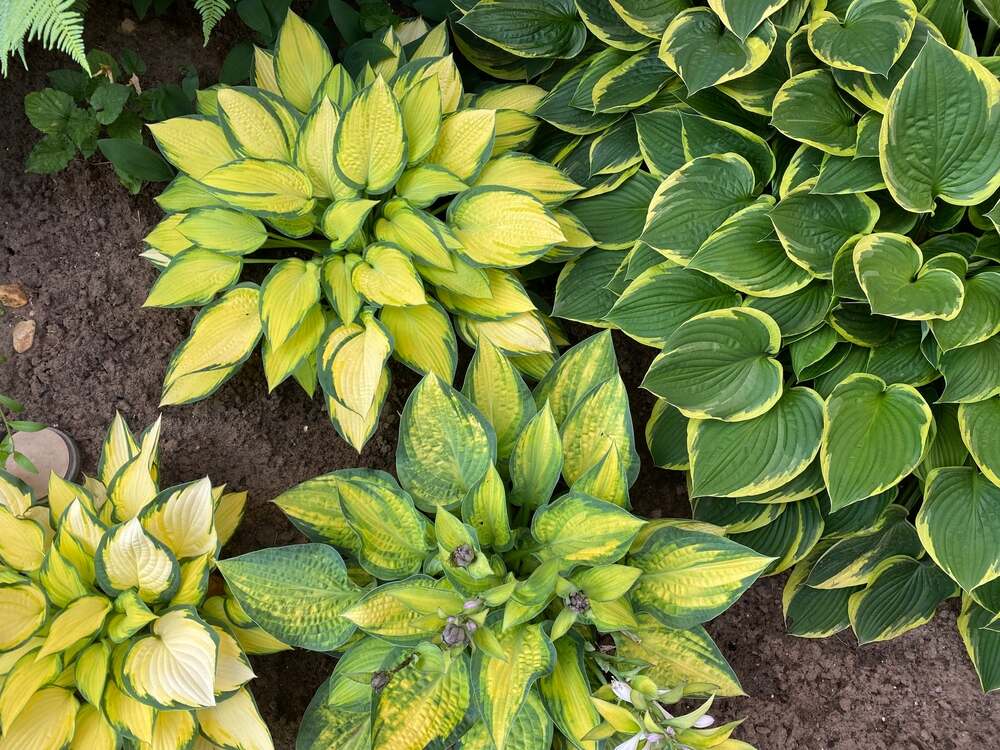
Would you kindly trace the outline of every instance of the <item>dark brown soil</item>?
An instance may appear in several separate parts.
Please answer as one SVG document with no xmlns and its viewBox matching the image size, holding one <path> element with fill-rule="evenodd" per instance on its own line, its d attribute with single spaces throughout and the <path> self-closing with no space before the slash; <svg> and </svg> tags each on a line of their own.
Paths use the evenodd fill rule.
<svg viewBox="0 0 1000 750">
<path fill-rule="evenodd" d="M 187 334 L 191 313 L 140 309 L 155 273 L 140 257 L 142 238 L 159 218 L 152 187 L 130 197 L 98 157 L 51 178 L 23 173 L 24 158 L 38 136 L 23 115 L 22 96 L 45 85 L 44 71 L 70 65 L 63 58 L 31 48 L 29 73 L 14 66 L 10 79 L 0 82 L 0 108 L 5 124 L 0 143 L 0 282 L 19 281 L 30 291 L 31 304 L 0 319 L 1 390 L 23 399 L 32 417 L 69 431 L 81 444 L 85 469 L 93 471 L 103 430 L 117 408 L 135 428 L 155 420 L 162 375 L 169 353 Z M 780 611 L 781 579 L 762 582 L 709 628 L 741 678 L 749 697 L 724 702 L 716 713 L 724 717 L 747 716 L 739 736 L 765 750 L 941 750 L 1000 747 L 1000 702 L 983 696 L 954 627 L 956 606 L 946 606 L 933 623 L 890 643 L 860 648 L 849 634 L 815 642 L 785 636 Z M 256 357 L 209 402 L 165 411 L 162 463 L 167 484 L 204 475 L 251 492 L 250 509 L 227 554 L 296 541 L 300 537 L 268 501 L 291 485 L 326 471 L 355 466 L 392 469 L 399 410 L 414 378 L 399 367 L 379 431 L 360 457 L 337 437 L 318 402 L 309 402 L 297 387 L 288 384 L 269 397 Z M 231 20 L 205 49 L 187 2 L 168 19 L 144 21 L 131 36 L 119 31 L 129 5 L 110 4 L 87 15 L 87 42 L 114 51 L 129 45 L 139 51 L 149 66 L 143 84 L 178 80 L 181 65 L 196 63 L 204 81 L 211 81 L 239 25 Z M 299 652 L 257 659 L 254 692 L 280 750 L 291 750 L 300 715 L 333 664 L 328 657 Z M 645 455 L 646 467 L 632 493 L 636 506 L 649 515 L 679 515 L 687 511 L 678 477 L 652 468 Z M 650 399 L 636 389 L 651 352 L 618 340 L 624 377 L 633 389 L 637 430 L 641 435 Z M 25 317 L 38 321 L 34 347 L 20 355 L 12 353 L 11 327 Z"/>
</svg>

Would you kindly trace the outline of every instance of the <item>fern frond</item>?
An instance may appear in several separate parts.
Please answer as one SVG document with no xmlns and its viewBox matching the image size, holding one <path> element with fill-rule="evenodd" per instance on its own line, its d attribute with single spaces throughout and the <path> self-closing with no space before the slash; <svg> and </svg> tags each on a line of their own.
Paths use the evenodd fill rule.
<svg viewBox="0 0 1000 750">
<path fill-rule="evenodd" d="M 194 4 L 195 8 L 201 16 L 203 25 L 203 30 L 205 45 L 208 44 L 210 35 L 215 26 L 219 23 L 229 8 L 228 0 L 195 0 Z"/>
<path fill-rule="evenodd" d="M 0 4 L 0 74 L 7 76 L 8 58 L 16 54 L 24 61 L 24 44 L 38 38 L 46 49 L 58 49 L 69 56 L 89 72 L 83 38 L 83 16 L 74 8 L 74 0 L 3 0 Z"/>
</svg>

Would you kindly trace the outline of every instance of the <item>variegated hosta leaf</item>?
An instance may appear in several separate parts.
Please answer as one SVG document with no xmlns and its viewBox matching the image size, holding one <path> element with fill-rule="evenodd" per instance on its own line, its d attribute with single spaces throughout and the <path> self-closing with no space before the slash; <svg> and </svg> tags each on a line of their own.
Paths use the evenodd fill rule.
<svg viewBox="0 0 1000 750">
<path fill-rule="evenodd" d="M 213 169 L 201 178 L 201 182 L 211 189 L 214 194 L 232 206 L 243 209 L 261 217 L 280 219 L 293 219 L 309 212 L 314 205 L 312 184 L 305 173 L 293 166 L 282 161 L 245 158 L 229 162 Z"/>
<path fill-rule="evenodd" d="M 273 68 L 274 82 L 279 88 L 282 96 L 302 112 L 308 111 L 316 93 L 320 88 L 333 65 L 331 56 L 322 38 L 313 27 L 293 12 L 287 15 L 279 31 L 273 57 Z"/>
<path fill-rule="evenodd" d="M 493 0 L 484 4 L 478 4 L 462 18 L 460 24 L 477 36 L 509 52 L 529 58 L 542 57 L 572 58 L 582 49 L 587 37 L 587 30 L 578 16 L 575 5 L 567 0 L 548 1 L 544 0 L 530 0 L 524 3 L 513 0 Z"/>
<path fill-rule="evenodd" d="M 193 115 L 173 118 L 150 125 L 150 130 L 163 156 L 182 172 L 198 181 L 214 169 L 239 158 L 230 145 L 222 128 L 214 121 L 208 118 Z"/>
<path fill-rule="evenodd" d="M 144 530 L 139 520 L 135 518 L 108 531 L 96 552 L 96 569 L 98 582 L 108 593 L 116 594 L 135 588 L 142 600 L 150 603 L 163 601 L 169 598 L 179 582 L 179 573 L 177 560 L 167 547 Z"/>
<path fill-rule="evenodd" d="M 561 426 L 561 436 L 563 460 L 562 471 L 567 484 L 572 486 L 610 450 L 617 450 L 628 485 L 634 483 L 639 471 L 639 460 L 634 444 L 633 429 L 629 404 L 624 384 L 619 376 L 613 376 L 586 394 L 566 417 Z"/>
<path fill-rule="evenodd" d="M 76 599 L 52 619 L 49 625 L 49 632 L 38 654 L 38 658 L 62 652 L 80 641 L 94 636 L 100 631 L 111 608 L 111 601 L 103 596 L 86 596 Z"/>
<path fill-rule="evenodd" d="M 211 707 L 198 710 L 196 716 L 201 734 L 206 739 L 218 746 L 243 750 L 273 750 L 273 745 L 269 731 L 262 719 L 252 696 L 246 688 L 242 688 L 234 694 Z"/>
<path fill-rule="evenodd" d="M 45 535 L 42 526 L 30 518 L 18 518 L 5 505 L 0 505 L 0 560 L 15 569 L 28 572 L 37 570 L 42 564 L 44 559 Z"/>
<path fill-rule="evenodd" d="M 85 704 L 79 708 L 76 717 L 72 743 L 69 750 L 83 750 L 88 747 L 97 750 L 115 750 L 119 741 L 114 730 L 95 705 Z"/>
<path fill-rule="evenodd" d="M 838 69 L 860 71 L 884 76 L 903 52 L 913 31 L 917 11 L 911 0 L 853 0 L 841 19 L 829 11 L 819 12 L 808 27 L 808 39 L 811 50 L 824 63 Z"/>
<path fill-rule="evenodd" d="M 644 522 L 617 505 L 585 495 L 571 492 L 553 503 L 539 508 L 532 519 L 531 534 L 543 547 L 536 553 L 542 560 L 557 560 L 567 567 L 580 563 L 596 565 L 616 562 L 624 556 Z"/>
<path fill-rule="evenodd" d="M 338 125 L 334 146 L 335 167 L 341 180 L 352 188 L 376 195 L 387 192 L 400 176 L 406 163 L 406 147 L 403 132 L 403 122 L 397 100 L 383 79 L 378 76 L 374 83 L 357 95 L 347 107 Z"/>
<path fill-rule="evenodd" d="M 270 634 L 292 646 L 323 652 L 332 651 L 342 644 L 354 632 L 354 625 L 343 617 L 343 613 L 356 603 L 362 592 L 349 578 L 343 560 L 336 550 L 325 544 L 307 544 L 260 550 L 217 563 L 233 595 L 254 622 Z"/>
<path fill-rule="evenodd" d="M 262 283 L 260 290 L 260 319 L 264 334 L 274 347 L 284 343 L 296 330 L 312 307 L 320 299 L 320 267 L 318 263 L 302 261 L 298 259 L 289 259 L 276 263 Z"/>
<path fill-rule="evenodd" d="M 644 571 L 630 593 L 637 609 L 647 612 L 668 627 L 688 628 L 711 619 L 729 607 L 760 575 L 772 560 L 726 538 L 707 533 L 663 525 L 644 537 L 627 558 L 626 563 Z"/>
<path fill-rule="evenodd" d="M 140 515 L 140 521 L 145 529 L 155 538 L 167 545 L 179 561 L 215 552 L 219 544 L 215 526 L 215 504 L 210 480 L 206 477 L 198 481 L 165 490 L 143 509 Z"/>
<path fill-rule="evenodd" d="M 584 652 L 582 640 L 574 634 L 568 634 L 554 642 L 556 655 L 552 672 L 539 680 L 539 691 L 548 714 L 561 733 L 577 750 L 599 750 L 599 741 L 583 739 L 600 721 L 600 717 L 590 698 L 591 689 L 584 662 Z"/>
<path fill-rule="evenodd" d="M 420 374 L 433 373 L 446 382 L 453 380 L 457 364 L 457 340 L 448 314 L 433 300 L 428 299 L 427 304 L 405 307 L 384 306 L 381 310 L 379 319 L 393 340 L 393 356 Z"/>
<path fill-rule="evenodd" d="M 419 575 L 400 581 L 384 584 L 370 591 L 343 616 L 366 632 L 394 643 L 413 645 L 438 635 L 446 624 L 446 616 L 458 614 L 462 609 L 464 599 L 447 585 L 426 576 Z"/>
<path fill-rule="evenodd" d="M 959 405 L 958 421 L 964 443 L 985 476 L 996 485 L 1000 487 L 1000 436 L 995 428 L 996 421 L 1000 416 L 1000 397 L 993 397 L 983 401 Z"/>
<path fill-rule="evenodd" d="M 527 693 L 527 698 L 515 716 L 505 746 L 509 750 L 547 750 L 551 747 L 553 732 L 553 724 L 537 691 L 533 689 Z M 492 750 L 494 744 L 486 724 L 480 721 L 475 724 L 461 737 L 459 750 Z"/>
<path fill-rule="evenodd" d="M 5 750 L 54 750 L 67 747 L 74 734 L 76 716 L 79 705 L 71 690 L 49 685 L 34 693 L 12 724 L 6 728 L 0 746 Z"/>
<path fill-rule="evenodd" d="M 824 531 L 824 521 L 819 501 L 814 497 L 810 497 L 785 504 L 784 511 L 773 522 L 754 529 L 729 535 L 731 539 L 763 555 L 770 556 L 774 560 L 765 571 L 766 576 L 783 572 L 805 558 L 814 548 L 819 541 Z"/>
<path fill-rule="evenodd" d="M 970 659 L 975 667 L 984 693 L 994 691 L 1000 686 L 1000 636 L 997 631 L 987 628 L 993 619 L 993 613 L 976 604 L 970 596 L 966 595 L 963 599 L 962 611 L 957 620 L 957 627 L 961 635 Z"/>
<path fill-rule="evenodd" d="M 157 489 L 155 464 L 158 456 L 161 421 L 159 418 L 142 436 L 136 455 L 129 460 L 115 474 L 108 485 L 107 496 L 114 509 L 115 520 L 126 521 L 137 516 L 157 495 Z"/>
<path fill-rule="evenodd" d="M 965 296 L 958 315 L 949 320 L 937 319 L 930 322 L 930 328 L 942 351 L 946 351 L 979 343 L 988 339 L 1000 332 L 1000 273 L 993 271 L 987 271 L 964 280 Z"/>
</svg>

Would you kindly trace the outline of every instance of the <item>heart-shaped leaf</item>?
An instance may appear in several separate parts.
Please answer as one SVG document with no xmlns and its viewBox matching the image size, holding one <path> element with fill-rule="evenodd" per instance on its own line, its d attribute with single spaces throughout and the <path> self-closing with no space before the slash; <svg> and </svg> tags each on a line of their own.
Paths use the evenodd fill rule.
<svg viewBox="0 0 1000 750">
<path fill-rule="evenodd" d="M 728 29 L 743 40 L 768 17 L 773 14 L 786 4 L 787 0 L 709 0 L 708 5 L 719 17 Z"/>
<path fill-rule="evenodd" d="M 819 12 L 808 28 L 808 40 L 813 53 L 823 62 L 835 68 L 885 75 L 903 52 L 913 32 L 917 11 L 911 0 L 853 0 L 842 20 L 828 11 Z"/>
<path fill-rule="evenodd" d="M 968 449 L 976 463 L 986 477 L 1000 487 L 1000 432 L 997 428 L 1000 418 L 1000 398 L 996 396 L 979 402 L 960 405 L 958 409 L 958 422 L 963 442 Z"/>
<path fill-rule="evenodd" d="M 785 135 L 796 140 L 833 155 L 850 156 L 856 152 L 857 130 L 854 112 L 841 97 L 833 76 L 828 70 L 819 69 L 799 73 L 786 81 L 775 96 L 772 111 L 772 125 Z"/>
<path fill-rule="evenodd" d="M 946 386 L 938 401 L 948 403 L 973 403 L 987 399 L 1000 393 L 1000 333 L 980 343 L 948 351 L 941 354 L 938 366 L 945 380 Z"/>
<path fill-rule="evenodd" d="M 965 280 L 965 296 L 959 313 L 951 319 L 939 319 L 931 321 L 930 328 L 942 351 L 946 351 L 979 343 L 988 339 L 1000 332 L 1000 271 L 987 271 Z"/>
</svg>

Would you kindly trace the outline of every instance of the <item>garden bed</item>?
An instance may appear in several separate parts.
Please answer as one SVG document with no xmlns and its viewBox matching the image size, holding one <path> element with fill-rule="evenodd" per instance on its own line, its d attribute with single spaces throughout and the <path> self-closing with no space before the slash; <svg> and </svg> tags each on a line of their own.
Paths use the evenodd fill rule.
<svg viewBox="0 0 1000 750">
<path fill-rule="evenodd" d="M 38 135 L 23 116 L 23 95 L 45 85 L 45 71 L 68 65 L 64 58 L 32 49 L 30 72 L 14 67 L 9 79 L 0 80 L 5 126 L 0 153 L 0 282 L 19 282 L 27 289 L 31 303 L 0 318 L 0 389 L 25 401 L 30 416 L 68 431 L 81 443 L 85 468 L 92 471 L 104 428 L 117 408 L 134 427 L 156 419 L 162 376 L 170 352 L 186 335 L 192 315 L 188 312 L 140 309 L 156 272 L 139 257 L 143 237 L 160 217 L 152 186 L 131 197 L 99 156 L 50 178 L 24 174 L 23 161 Z M 741 679 L 749 698 L 725 701 L 716 713 L 747 718 L 738 736 L 764 750 L 878 748 L 935 750 L 994 746 L 1000 720 L 1000 704 L 982 695 L 954 627 L 957 599 L 931 623 L 887 644 L 859 648 L 849 632 L 819 642 L 785 636 L 780 609 L 782 576 L 761 582 L 708 628 Z M 399 410 L 416 379 L 399 365 L 379 429 L 360 457 L 337 436 L 318 400 L 310 403 L 296 386 L 287 383 L 268 399 L 261 368 L 254 361 L 208 402 L 166 410 L 162 462 L 170 471 L 163 485 L 203 475 L 250 492 L 249 511 L 226 556 L 301 538 L 269 500 L 281 491 L 316 474 L 356 466 L 392 470 Z M 145 21 L 131 35 L 120 31 L 126 7 L 110 4 L 106 11 L 88 14 L 87 41 L 90 47 L 138 50 L 149 67 L 142 83 L 179 80 L 181 65 L 196 64 L 204 82 L 213 80 L 237 25 L 223 27 L 203 49 L 194 14 L 187 7 L 178 19 Z M 293 748 L 297 724 L 312 694 L 329 672 L 333 661 L 303 650 L 254 660 L 259 677 L 251 686 L 279 749 Z M 643 472 L 631 495 L 639 511 L 650 516 L 686 514 L 679 474 L 659 471 L 644 454 Z M 640 433 L 651 404 L 637 386 L 651 359 L 651 351 L 616 337 L 622 371 L 633 395 L 634 421 Z M 14 354 L 10 338 L 14 324 L 27 318 L 36 321 L 35 341 L 25 353 Z"/>
</svg>

